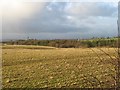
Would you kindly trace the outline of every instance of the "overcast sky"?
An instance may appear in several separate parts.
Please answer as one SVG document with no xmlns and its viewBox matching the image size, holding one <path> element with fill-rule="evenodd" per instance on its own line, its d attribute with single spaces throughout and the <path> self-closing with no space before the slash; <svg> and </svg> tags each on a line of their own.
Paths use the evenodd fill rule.
<svg viewBox="0 0 120 90">
<path fill-rule="evenodd" d="M 42 2 L 44 3 L 38 2 L 32 2 L 27 3 L 29 2 L 25 3 L 24 4 L 24 8 L 17 10 L 16 12 L 11 10 L 7 11 L 7 10 L 4 11 L 2 21 L 3 39 L 25 39 L 28 37 L 32 38 L 33 39 L 72 39 L 81 38 L 102 37 L 108 37 L 117 36 L 117 28 L 118 10 L 117 1 L 116 3 L 104 2 L 88 2 L 84 3 L 80 2 L 79 3 L 57 2 Z"/>
</svg>

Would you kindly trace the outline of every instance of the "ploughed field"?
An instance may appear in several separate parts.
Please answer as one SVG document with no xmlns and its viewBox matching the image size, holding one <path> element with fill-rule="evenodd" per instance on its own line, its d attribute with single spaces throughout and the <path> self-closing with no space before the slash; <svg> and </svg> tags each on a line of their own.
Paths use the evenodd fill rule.
<svg viewBox="0 0 120 90">
<path fill-rule="evenodd" d="M 7 45 L 2 47 L 2 58 L 3 64 L 2 68 L 3 88 L 54 88 L 54 87 L 61 88 L 88 88 L 106 88 L 115 87 L 117 78 L 116 80 L 117 53 L 116 48 L 57 48 L 41 46 L 13 46 Z"/>
</svg>

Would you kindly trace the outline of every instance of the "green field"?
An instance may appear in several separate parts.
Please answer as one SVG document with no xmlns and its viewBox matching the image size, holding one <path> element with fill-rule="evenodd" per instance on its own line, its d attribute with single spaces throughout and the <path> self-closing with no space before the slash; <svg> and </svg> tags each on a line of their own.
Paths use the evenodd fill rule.
<svg viewBox="0 0 120 90">
<path fill-rule="evenodd" d="M 116 67 L 117 61 L 116 57 L 117 55 L 116 48 L 57 48 L 37 46 L 22 46 L 24 45 L 18 46 L 10 46 L 6 45 L 8 46 L 3 46 L 2 53 L 3 67 L 2 71 L 3 77 L 3 88 L 43 88 L 47 87 L 49 88 L 58 87 L 58 88 L 62 87 L 75 88 L 106 88 L 115 87 L 116 77 Z"/>
</svg>

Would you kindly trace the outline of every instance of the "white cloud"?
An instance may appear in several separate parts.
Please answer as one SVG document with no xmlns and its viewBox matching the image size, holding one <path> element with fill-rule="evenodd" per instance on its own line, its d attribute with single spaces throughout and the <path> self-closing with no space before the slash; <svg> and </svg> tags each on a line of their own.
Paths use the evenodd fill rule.
<svg viewBox="0 0 120 90">
<path fill-rule="evenodd" d="M 20 20 L 22 18 L 28 18 L 32 16 L 34 13 L 35 15 L 35 11 L 36 13 L 39 9 L 39 13 L 41 11 L 45 4 L 45 2 L 41 3 L 37 3 L 33 2 L 34 3 L 28 2 L 19 2 L 14 0 L 12 3 L 12 1 L 8 1 L 8 0 L 7 1 L 5 0 L 5 2 L 3 2 L 2 7 L 2 15 L 4 19 L 10 20 L 14 21 L 12 20 Z"/>
<path fill-rule="evenodd" d="M 115 12 L 117 11 L 117 7 L 114 6 L 114 4 L 108 3 L 72 3 L 72 5 L 70 5 L 70 7 L 66 9 L 66 12 L 70 14 L 77 15 L 82 16 L 80 17 L 91 16 L 112 16 L 114 13 Z"/>
</svg>

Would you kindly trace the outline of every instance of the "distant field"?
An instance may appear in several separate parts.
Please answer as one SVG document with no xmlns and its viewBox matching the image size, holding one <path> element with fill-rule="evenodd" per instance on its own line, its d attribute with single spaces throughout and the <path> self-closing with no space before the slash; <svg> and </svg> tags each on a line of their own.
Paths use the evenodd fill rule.
<svg viewBox="0 0 120 90">
<path fill-rule="evenodd" d="M 116 74 L 115 67 L 117 63 L 116 57 L 117 55 L 116 48 L 88 48 L 57 48 L 41 46 L 14 46 L 10 45 L 12 46 L 3 46 L 2 52 L 3 62 L 3 87 L 6 88 L 43 88 L 47 87 L 50 88 L 54 87 L 58 87 L 81 88 L 106 88 L 115 87 Z"/>
<path fill-rule="evenodd" d="M 43 46 L 39 46 L 35 45 L 37 46 L 33 45 L 4 45 L 3 44 L 2 49 L 54 49 L 56 47 Z"/>
</svg>

